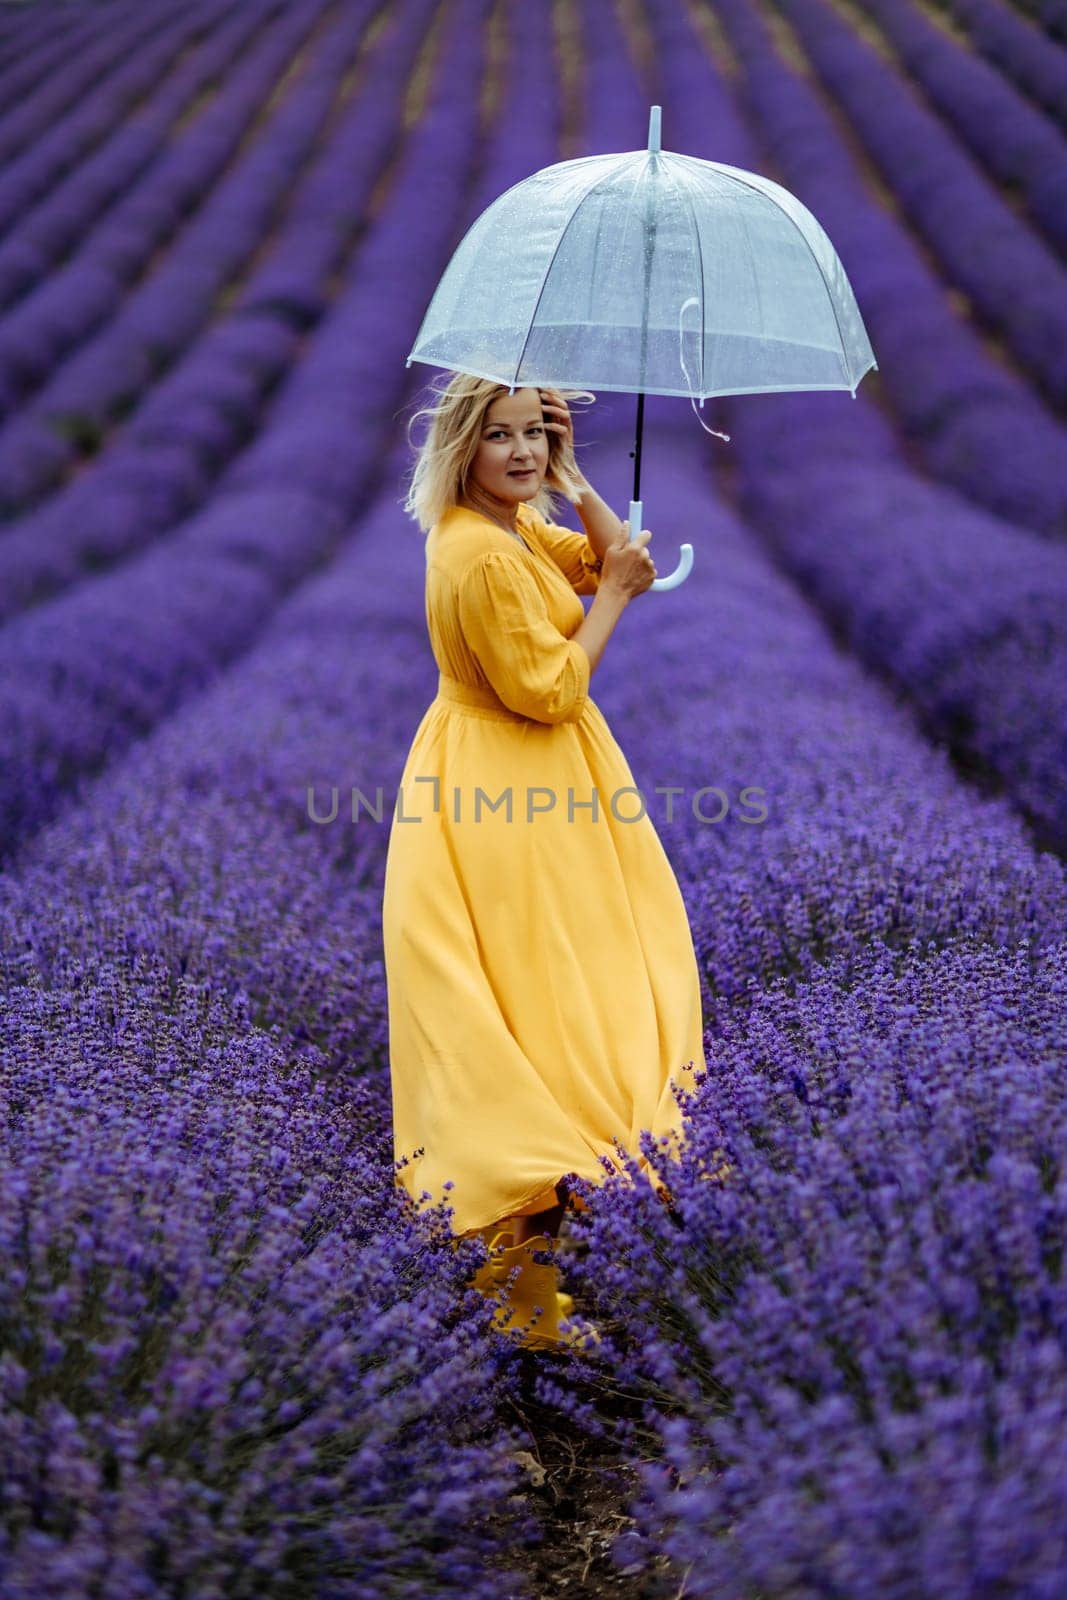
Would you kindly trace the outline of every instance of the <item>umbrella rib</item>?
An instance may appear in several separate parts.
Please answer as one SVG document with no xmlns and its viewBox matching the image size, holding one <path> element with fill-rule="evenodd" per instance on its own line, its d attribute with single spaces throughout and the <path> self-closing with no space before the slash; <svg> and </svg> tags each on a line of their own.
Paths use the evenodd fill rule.
<svg viewBox="0 0 1067 1600">
<path fill-rule="evenodd" d="M 700 325 L 701 341 L 700 391 L 703 399 L 705 395 L 705 364 L 704 360 L 705 346 L 705 286 L 702 242 L 695 208 L 686 183 L 682 187 L 686 202 L 691 212 L 698 250 L 700 295 Z"/>
<path fill-rule="evenodd" d="M 772 202 L 800 236 L 816 266 L 824 285 L 837 330 L 841 358 L 850 389 L 853 388 L 850 375 L 844 337 L 834 298 L 821 263 L 812 246 L 800 226 L 774 196 L 768 194 L 757 185 L 736 177 L 736 169 L 731 169 L 730 176 L 733 181 Z"/>
<path fill-rule="evenodd" d="M 844 336 L 834 297 L 822 266 L 810 242 L 795 220 L 786 213 L 789 221 L 800 235 L 813 259 L 821 277 L 830 304 L 838 334 L 841 358 L 845 373 L 851 388 L 851 375 L 849 370 L 848 357 Z"/>
<path fill-rule="evenodd" d="M 619 175 L 616 167 L 595 176 L 592 182 L 577 200 L 570 216 L 560 233 L 545 270 L 542 281 L 519 356 L 516 363 L 512 387 L 517 386 L 519 369 L 524 358 L 537 313 L 547 285 L 547 280 L 569 229 L 580 207 L 602 181 L 606 181 Z M 645 151 L 634 154 L 643 155 Z"/>
</svg>

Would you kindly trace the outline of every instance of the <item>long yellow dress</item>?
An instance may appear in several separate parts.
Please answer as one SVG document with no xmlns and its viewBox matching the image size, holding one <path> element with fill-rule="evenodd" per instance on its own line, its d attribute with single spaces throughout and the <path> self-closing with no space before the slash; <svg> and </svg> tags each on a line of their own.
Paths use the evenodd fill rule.
<svg viewBox="0 0 1067 1600">
<path fill-rule="evenodd" d="M 705 1068 L 699 977 L 688 919 L 676 878 L 623 754 L 589 692 L 589 657 L 571 637 L 586 615 L 578 595 L 595 593 L 600 577 L 589 540 L 518 505 L 521 543 L 480 513 L 453 505 L 426 536 L 426 617 L 440 684 L 413 737 L 394 808 L 384 882 L 383 919 L 396 1180 L 418 1205 L 450 1203 L 453 1233 L 466 1235 L 511 1215 L 529 1215 L 557 1204 L 556 1183 L 570 1173 L 604 1183 L 603 1155 L 619 1170 L 614 1135 L 654 1184 L 659 1178 L 637 1147 L 646 1127 L 677 1149 L 685 1135 L 670 1080 L 692 1091 L 694 1072 Z"/>
</svg>

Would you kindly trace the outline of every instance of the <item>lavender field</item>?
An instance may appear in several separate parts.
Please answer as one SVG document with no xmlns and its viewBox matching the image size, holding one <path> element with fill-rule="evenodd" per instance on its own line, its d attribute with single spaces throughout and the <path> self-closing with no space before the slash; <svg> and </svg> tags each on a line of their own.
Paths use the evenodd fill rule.
<svg viewBox="0 0 1067 1600">
<path fill-rule="evenodd" d="M 1060 1600 L 1067 1563 L 1067 8 L 1066 0 L 538 0 L 31 0 L 0 5 L 0 1019 L 4 1142 L 0 1208 L 0 1595 L 5 1600 L 477 1600 Z M 470 223 L 503 190 L 551 162 L 645 145 L 650 104 L 662 104 L 663 147 L 761 172 L 796 193 L 828 231 L 855 291 L 879 363 L 857 392 L 718 397 L 696 415 L 684 399 L 648 398 L 641 488 L 661 572 L 688 538 L 696 563 L 685 585 L 630 606 L 591 688 L 632 767 L 685 895 L 701 973 L 707 1059 L 665 1208 L 646 1185 L 607 1177 L 563 1228 L 564 1286 L 602 1335 L 597 1356 L 517 1350 L 472 1282 L 485 1247 L 453 1243 L 446 1212 L 415 1214 L 394 1185 L 381 909 L 389 817 L 409 743 L 438 682 L 425 628 L 422 536 L 402 510 L 410 418 L 434 373 L 405 359 L 440 274 Z M 575 421 L 581 468 L 621 516 L 632 489 L 633 396 L 604 394 Z M 307 795 L 384 791 L 384 819 L 313 821 Z M 766 818 L 753 826 L 743 789 L 761 789 Z"/>
</svg>

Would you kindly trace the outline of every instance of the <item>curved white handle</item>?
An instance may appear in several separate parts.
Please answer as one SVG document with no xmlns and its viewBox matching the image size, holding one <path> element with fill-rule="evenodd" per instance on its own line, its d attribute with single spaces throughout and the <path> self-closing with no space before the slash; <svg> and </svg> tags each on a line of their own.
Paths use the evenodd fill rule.
<svg viewBox="0 0 1067 1600">
<path fill-rule="evenodd" d="M 650 590 L 668 590 L 679 586 L 690 574 L 693 564 L 693 549 L 690 543 L 683 543 L 680 547 L 678 564 L 674 572 L 666 577 L 657 577 L 650 586 Z M 641 529 L 643 514 L 643 502 L 630 501 L 629 518 L 630 539 L 633 540 Z"/>
</svg>

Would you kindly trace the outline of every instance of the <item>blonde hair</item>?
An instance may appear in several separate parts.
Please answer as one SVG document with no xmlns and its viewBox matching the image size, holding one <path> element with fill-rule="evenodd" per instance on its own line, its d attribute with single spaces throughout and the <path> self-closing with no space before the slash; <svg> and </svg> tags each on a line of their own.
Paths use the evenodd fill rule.
<svg viewBox="0 0 1067 1600">
<path fill-rule="evenodd" d="M 509 385 L 459 372 L 445 379 L 443 387 L 429 386 L 435 403 L 419 409 L 408 422 L 407 438 L 411 444 L 411 427 L 422 418 L 429 418 L 429 427 L 417 453 L 403 509 L 416 520 L 424 534 L 429 531 L 449 507 L 459 502 L 466 488 L 470 468 L 476 454 L 486 413 L 494 400 L 509 392 Z M 557 496 L 577 499 L 582 485 L 562 459 L 563 436 L 549 430 L 547 471 L 537 495 L 526 502 L 549 521 L 557 511 Z M 578 400 L 594 403 L 596 397 L 586 391 L 559 389 L 569 405 Z M 516 389 L 535 385 L 515 385 Z"/>
</svg>

